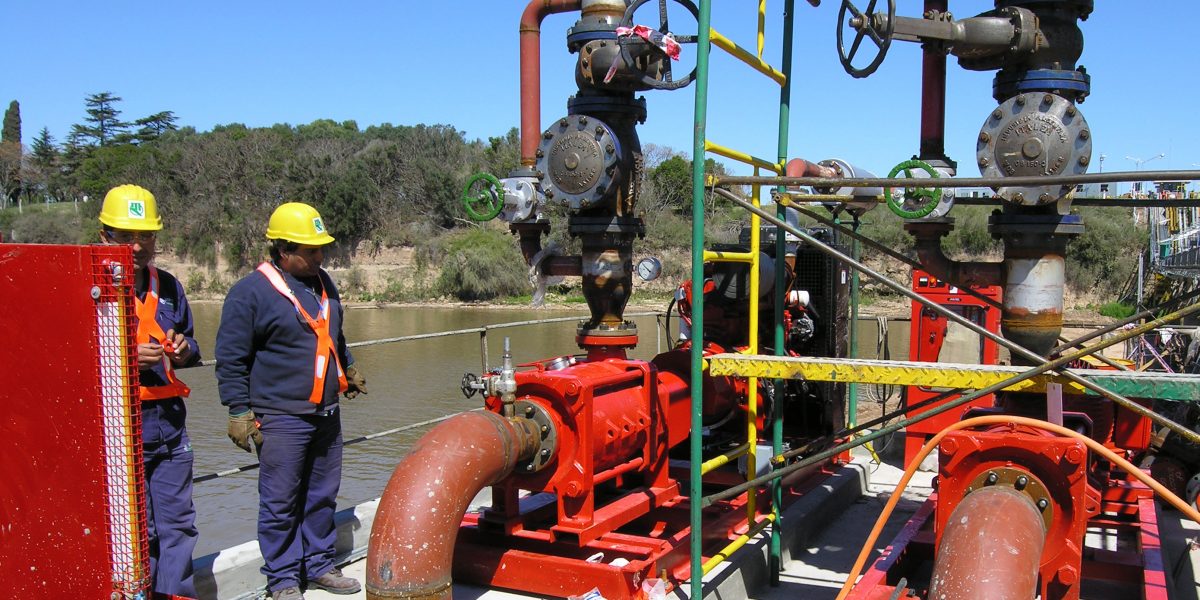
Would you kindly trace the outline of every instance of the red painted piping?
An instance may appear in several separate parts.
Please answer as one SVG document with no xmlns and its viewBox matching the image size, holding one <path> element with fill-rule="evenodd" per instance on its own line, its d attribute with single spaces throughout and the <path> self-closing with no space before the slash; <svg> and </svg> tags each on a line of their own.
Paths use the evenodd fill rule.
<svg viewBox="0 0 1200 600">
<path fill-rule="evenodd" d="M 581 10 L 582 0 L 532 0 L 525 9 L 520 20 L 520 75 L 521 97 L 520 101 L 521 119 L 521 165 L 532 168 L 536 161 L 535 154 L 541 132 L 540 111 L 540 24 L 547 15 Z"/>
<path fill-rule="evenodd" d="M 451 596 L 451 572 L 454 547 L 461 521 L 470 502 L 484 487 L 504 479 L 519 461 L 530 457 L 537 450 L 539 438 L 538 426 L 525 418 L 507 419 L 492 412 L 467 412 L 441 423 L 421 438 L 395 470 L 380 501 L 370 536 L 367 559 L 366 588 L 368 599 L 449 600 Z"/>
</svg>

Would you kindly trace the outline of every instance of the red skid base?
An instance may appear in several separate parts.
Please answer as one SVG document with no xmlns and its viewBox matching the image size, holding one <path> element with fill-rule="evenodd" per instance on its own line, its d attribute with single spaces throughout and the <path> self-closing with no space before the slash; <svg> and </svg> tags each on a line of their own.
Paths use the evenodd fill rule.
<svg viewBox="0 0 1200 600">
<path fill-rule="evenodd" d="M 1159 537 L 1156 507 L 1148 489 L 1138 483 L 1116 482 L 1105 496 L 1115 514 L 1103 515 L 1089 520 L 1087 527 L 1108 537 L 1126 539 L 1131 547 L 1117 550 L 1085 548 L 1082 569 L 1083 598 L 1141 598 L 1145 600 L 1167 600 L 1167 586 Z M 893 598 L 926 598 L 935 554 L 933 516 L 938 497 L 935 492 L 910 519 L 883 553 L 857 583 L 849 598 L 853 600 L 881 600 Z"/>
<path fill-rule="evenodd" d="M 506 536 L 500 527 L 481 520 L 479 513 L 467 513 L 459 530 L 454 557 L 453 576 L 456 581 L 546 596 L 564 597 L 582 594 L 596 587 L 607 600 L 635 599 L 645 578 L 662 578 L 671 590 L 690 577 L 690 540 L 689 503 L 685 497 L 656 509 L 613 532 L 581 545 L 576 537 L 559 535 L 549 527 L 522 528 Z M 746 504 L 748 496 L 744 494 L 704 509 L 703 559 L 707 560 L 730 542 L 747 531 Z M 548 494 L 528 497 L 522 503 L 522 520 L 527 523 L 553 523 L 555 505 Z M 817 484 L 828 475 L 822 470 L 804 482 L 804 491 Z M 784 495 L 784 504 L 790 504 L 804 492 L 798 489 Z M 769 506 L 766 494 L 759 496 L 758 506 Z"/>
</svg>

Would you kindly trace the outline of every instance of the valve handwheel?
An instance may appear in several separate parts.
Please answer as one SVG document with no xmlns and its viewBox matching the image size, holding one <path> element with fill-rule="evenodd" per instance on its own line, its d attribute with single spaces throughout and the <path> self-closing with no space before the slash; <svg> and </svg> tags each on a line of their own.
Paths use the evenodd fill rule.
<svg viewBox="0 0 1200 600">
<path fill-rule="evenodd" d="M 669 58 L 666 62 L 663 73 L 663 79 L 659 79 L 637 69 L 632 55 L 630 51 L 630 43 L 634 41 L 630 36 L 623 36 L 618 39 L 621 49 L 621 55 L 624 62 L 632 71 L 641 77 L 642 82 L 653 89 L 672 90 L 685 87 L 695 79 L 696 73 L 695 67 L 684 79 L 673 80 Z M 634 0 L 627 8 L 619 26 L 632 28 L 634 15 L 638 9 L 649 0 Z M 669 33 L 667 13 L 667 0 L 658 0 L 659 8 L 659 32 L 663 34 Z M 692 0 L 673 0 L 685 8 L 699 21 L 699 10 Z M 684 36 L 672 34 L 676 42 L 681 44 L 688 43 L 697 43 L 699 36 L 695 35 Z"/>
<path fill-rule="evenodd" d="M 887 0 L 887 13 L 882 32 L 876 29 L 876 4 L 878 0 L 870 0 L 865 13 L 860 11 L 848 0 L 843 0 L 839 12 L 837 34 L 839 58 L 846 72 L 856 78 L 864 78 L 875 72 L 882 62 L 890 46 L 894 32 L 895 14 L 895 0 Z M 855 68 L 852 63 L 865 36 L 869 36 L 878 48 L 877 54 L 865 68 Z M 843 39 L 843 33 L 847 25 L 847 11 L 851 12 L 854 18 L 849 25 L 858 31 L 848 52 Z"/>
<path fill-rule="evenodd" d="M 464 189 L 462 201 L 467 214 L 475 221 L 487 221 L 495 218 L 502 211 L 504 203 L 504 194 L 503 187 L 496 177 L 485 172 L 476 174 L 469 179 Z"/>
<path fill-rule="evenodd" d="M 460 383 L 460 389 L 465 398 L 469 399 L 475 395 L 482 387 L 480 384 L 481 380 L 478 376 L 472 373 L 465 373 Z"/>
<path fill-rule="evenodd" d="M 884 195 L 888 206 L 896 215 L 906 219 L 917 219 L 925 217 L 934 211 L 939 204 L 941 195 L 937 188 L 905 188 L 903 204 L 894 198 L 890 186 L 884 186 Z M 913 179 L 912 168 L 918 168 L 924 171 L 932 178 L 940 177 L 939 173 L 930 165 L 920 160 L 913 159 L 900 163 L 889 172 L 888 178 L 895 178 L 902 170 L 909 179 Z M 904 205 L 924 200 L 924 204 L 913 210 L 906 209 Z"/>
</svg>

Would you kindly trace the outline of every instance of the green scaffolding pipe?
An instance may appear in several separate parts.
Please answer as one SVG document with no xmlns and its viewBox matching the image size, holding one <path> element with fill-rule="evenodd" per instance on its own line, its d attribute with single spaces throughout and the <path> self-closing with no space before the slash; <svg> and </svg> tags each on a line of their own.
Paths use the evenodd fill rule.
<svg viewBox="0 0 1200 600">
<path fill-rule="evenodd" d="M 702 417 L 703 394 L 694 392 L 703 389 L 704 307 L 703 287 L 704 275 L 704 159 L 706 143 L 706 122 L 708 91 L 711 19 L 711 0 L 701 0 L 699 7 L 693 152 L 692 171 L 692 268 L 691 279 L 694 283 L 692 298 L 693 313 L 691 356 L 691 412 L 689 502 L 690 520 L 690 567 L 691 588 L 690 598 L 703 599 L 702 524 L 702 475 L 701 471 L 703 422 Z"/>
<path fill-rule="evenodd" d="M 793 27 L 795 15 L 794 0 L 785 0 L 784 7 L 781 70 L 785 79 L 780 92 L 778 156 L 779 165 L 784 165 L 788 159 L 788 146 L 792 84 Z M 782 227 L 776 226 L 776 250 L 774 294 L 775 322 L 774 341 L 775 355 L 783 355 L 785 351 L 784 344 L 783 309 L 786 292 L 784 288 L 784 258 L 786 254 L 786 236 Z M 776 479 L 771 482 L 772 509 L 773 519 L 769 544 L 769 573 L 771 586 L 779 586 L 782 567 L 781 532 L 784 525 L 781 511 L 782 501 L 782 479 Z M 782 452 L 783 436 L 783 409 L 781 401 L 772 402 L 772 454 L 777 455 Z M 777 400 L 783 397 L 783 380 L 775 380 L 774 385 Z M 776 215 L 784 219 L 787 207 L 776 204 Z M 785 188 L 779 187 L 779 193 L 783 193 Z M 752 248 L 751 252 L 759 252 L 758 248 Z"/>
</svg>

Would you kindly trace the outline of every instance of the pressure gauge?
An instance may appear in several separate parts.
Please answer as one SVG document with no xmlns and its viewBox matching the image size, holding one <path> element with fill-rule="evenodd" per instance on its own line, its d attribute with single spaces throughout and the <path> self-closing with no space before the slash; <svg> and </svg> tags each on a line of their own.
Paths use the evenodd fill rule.
<svg viewBox="0 0 1200 600">
<path fill-rule="evenodd" d="M 638 262 L 636 269 L 638 276 L 644 281 L 651 281 L 656 279 L 660 276 L 662 268 L 661 262 L 657 258 L 651 257 L 647 257 Z"/>
</svg>

